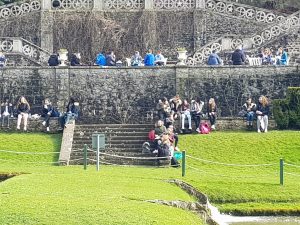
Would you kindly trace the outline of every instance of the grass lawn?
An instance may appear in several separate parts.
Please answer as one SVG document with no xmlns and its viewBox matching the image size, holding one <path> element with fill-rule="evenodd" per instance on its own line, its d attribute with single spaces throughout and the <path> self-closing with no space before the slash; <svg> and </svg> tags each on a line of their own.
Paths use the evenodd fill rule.
<svg viewBox="0 0 300 225">
<path fill-rule="evenodd" d="M 44 162 L 57 161 L 54 155 L 14 155 L 0 151 L 0 173 L 22 172 L 26 173 L 0 183 L 0 224 L 147 224 L 202 224 L 196 215 L 180 209 L 144 202 L 151 199 L 195 201 L 178 187 L 165 182 L 169 179 L 181 179 L 181 169 L 165 168 L 122 167 L 102 166 L 100 172 L 96 172 L 94 166 L 89 166 L 87 171 L 83 170 L 81 166 L 57 167 L 59 166 L 27 164 L 23 161 L 35 162 L 39 160 Z M 284 158 L 285 162 L 300 165 L 300 131 L 273 131 L 265 134 L 261 134 L 246 132 L 216 132 L 209 135 L 190 135 L 180 136 L 180 149 L 186 149 L 188 155 L 186 176 L 184 180 L 208 195 L 211 201 L 223 211 L 241 214 L 256 214 L 273 213 L 300 214 L 300 176 L 300 167 L 285 166 L 285 176 L 284 186 L 279 186 L 279 159 Z M 6 134 L 0 133 L 0 150 L 58 152 L 60 147 L 61 135 L 29 134 Z M 206 160 L 230 164 L 272 164 L 271 166 L 245 167 L 214 164 L 199 160 Z"/>
</svg>

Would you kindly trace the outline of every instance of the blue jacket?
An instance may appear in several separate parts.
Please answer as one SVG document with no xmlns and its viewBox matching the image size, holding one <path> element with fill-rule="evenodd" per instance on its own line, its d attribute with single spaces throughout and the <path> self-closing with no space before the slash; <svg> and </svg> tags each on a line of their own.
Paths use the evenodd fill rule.
<svg viewBox="0 0 300 225">
<path fill-rule="evenodd" d="M 282 54 L 281 59 L 281 63 L 282 65 L 286 65 L 287 63 L 287 61 L 288 57 L 287 52 L 284 51 Z"/>
<path fill-rule="evenodd" d="M 145 66 L 154 66 L 154 63 L 155 59 L 153 54 L 149 53 L 147 54 L 146 55 L 144 59 L 144 62 Z"/>
<path fill-rule="evenodd" d="M 211 53 L 208 59 L 208 65 L 217 65 L 221 63 L 221 61 L 219 57 L 216 53 L 212 53 L 212 55 Z"/>
<path fill-rule="evenodd" d="M 96 60 L 96 64 L 100 66 L 105 66 L 106 64 L 106 60 L 105 56 L 101 53 L 100 52 L 97 56 Z"/>
</svg>

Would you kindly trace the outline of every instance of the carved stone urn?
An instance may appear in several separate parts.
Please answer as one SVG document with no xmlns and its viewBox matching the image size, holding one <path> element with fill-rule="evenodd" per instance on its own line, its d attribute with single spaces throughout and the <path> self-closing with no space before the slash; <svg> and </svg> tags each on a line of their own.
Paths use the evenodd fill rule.
<svg viewBox="0 0 300 225">
<path fill-rule="evenodd" d="M 187 55 L 186 53 L 188 52 L 184 49 L 177 49 L 178 59 L 178 63 L 175 65 L 183 66 L 181 65 L 186 65 Z"/>
<path fill-rule="evenodd" d="M 60 66 L 67 66 L 66 62 L 68 59 L 68 53 L 67 49 L 61 49 L 58 51 L 60 63 Z"/>
</svg>

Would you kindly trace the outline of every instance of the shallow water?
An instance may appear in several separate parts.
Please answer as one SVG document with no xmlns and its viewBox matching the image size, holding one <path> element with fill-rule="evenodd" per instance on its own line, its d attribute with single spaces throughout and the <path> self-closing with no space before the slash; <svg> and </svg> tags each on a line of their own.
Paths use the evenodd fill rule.
<svg viewBox="0 0 300 225">
<path fill-rule="evenodd" d="M 300 225 L 300 217 L 286 216 L 288 217 L 278 216 L 248 216 L 243 217 L 233 216 L 221 214 L 220 213 L 217 208 L 213 206 L 208 202 L 208 207 L 211 211 L 212 219 L 213 219 L 220 225 L 263 225 L 261 224 L 270 225 Z"/>
<path fill-rule="evenodd" d="M 229 216 L 232 218 L 226 222 L 226 224 L 235 225 L 260 225 L 264 224 L 269 225 L 299 225 L 300 223 L 300 217 L 290 217 L 292 216 L 286 217 L 279 217 L 275 216 L 265 217 L 233 217 Z"/>
</svg>

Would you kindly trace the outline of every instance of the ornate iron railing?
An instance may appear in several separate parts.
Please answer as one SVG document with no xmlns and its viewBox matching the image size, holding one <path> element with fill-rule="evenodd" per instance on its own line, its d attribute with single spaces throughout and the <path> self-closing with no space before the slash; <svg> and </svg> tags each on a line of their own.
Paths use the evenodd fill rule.
<svg viewBox="0 0 300 225">
<path fill-rule="evenodd" d="M 144 5 L 144 0 L 104 0 L 104 8 L 108 10 L 133 10 L 144 9 L 145 3 Z"/>
<path fill-rule="evenodd" d="M 153 0 L 154 4 L 154 8 L 157 9 L 173 10 L 180 9 L 192 9 L 196 7 L 196 0 Z"/>
</svg>

